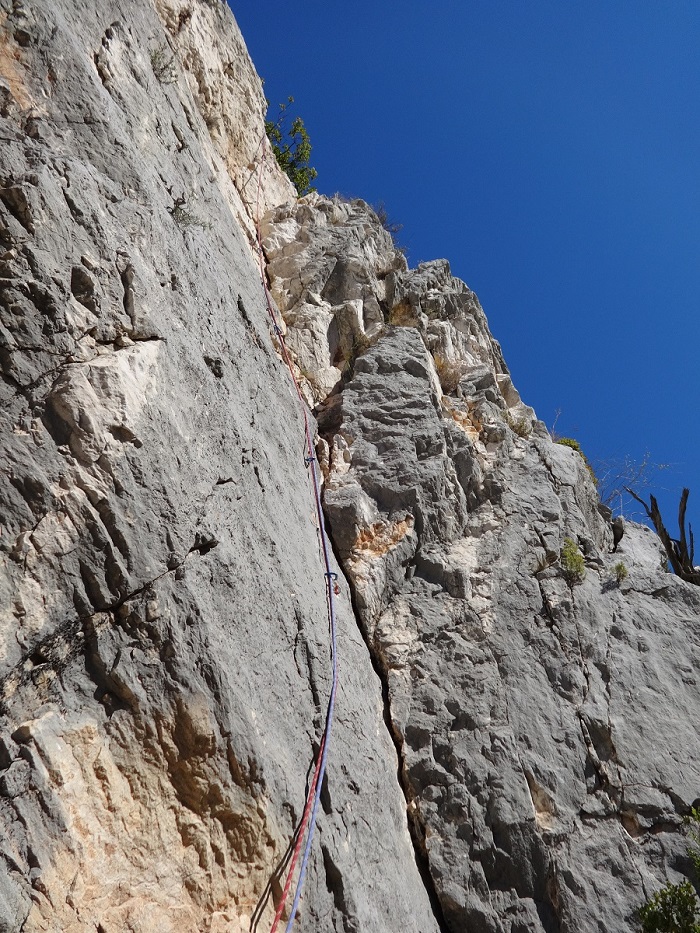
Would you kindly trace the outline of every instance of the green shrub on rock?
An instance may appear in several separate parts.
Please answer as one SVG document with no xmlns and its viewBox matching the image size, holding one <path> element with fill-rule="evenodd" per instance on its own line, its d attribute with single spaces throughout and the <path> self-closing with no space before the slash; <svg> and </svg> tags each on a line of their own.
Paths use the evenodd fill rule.
<svg viewBox="0 0 700 933">
<path fill-rule="evenodd" d="M 582 583 L 585 577 L 585 565 L 584 558 L 577 545 L 572 539 L 566 538 L 562 546 L 560 558 L 563 574 L 566 581 L 570 587 Z"/>
<path fill-rule="evenodd" d="M 627 578 L 628 574 L 628 570 L 624 562 L 619 561 L 613 568 L 613 573 L 618 584 L 619 585 Z"/>
<path fill-rule="evenodd" d="M 697 921 L 697 901 L 694 888 L 689 880 L 677 885 L 669 884 L 653 895 L 639 911 L 642 933 L 700 933 L 700 925 Z"/>
<path fill-rule="evenodd" d="M 670 883 L 652 895 L 639 910 L 638 915 L 642 933 L 700 933 L 699 906 L 695 889 L 692 883 L 687 880 L 679 884 Z M 696 875 L 700 879 L 700 809 L 692 808 L 689 816 L 684 818 L 690 840 L 689 855 L 694 867 Z"/>
<path fill-rule="evenodd" d="M 529 422 L 524 416 L 514 417 L 509 410 L 504 413 L 504 419 L 509 428 L 518 436 L 524 439 L 530 438 L 532 432 L 532 428 Z"/>
<path fill-rule="evenodd" d="M 163 45 L 150 52 L 150 59 L 153 72 L 157 80 L 162 84 L 174 84 L 177 80 L 177 73 L 175 63 L 175 56 L 168 54 L 169 50 L 167 45 Z"/>
<path fill-rule="evenodd" d="M 580 443 L 576 439 L 572 438 L 564 437 L 556 439 L 556 443 L 561 445 L 566 446 L 582 454 Z"/>
<path fill-rule="evenodd" d="M 590 475 L 593 481 L 597 485 L 598 483 L 598 479 L 588 459 L 582 450 L 580 444 L 576 439 L 567 437 L 561 437 L 556 439 L 556 443 L 574 450 L 581 456 Z"/>
<path fill-rule="evenodd" d="M 294 103 L 294 98 L 290 95 L 287 102 L 279 105 L 280 114 L 276 122 L 265 120 L 265 130 L 280 168 L 286 173 L 300 197 L 316 190 L 310 185 L 317 176 L 317 171 L 309 165 L 311 146 L 308 134 L 301 118 L 296 116 L 288 130 L 286 126 L 288 104 Z"/>
</svg>

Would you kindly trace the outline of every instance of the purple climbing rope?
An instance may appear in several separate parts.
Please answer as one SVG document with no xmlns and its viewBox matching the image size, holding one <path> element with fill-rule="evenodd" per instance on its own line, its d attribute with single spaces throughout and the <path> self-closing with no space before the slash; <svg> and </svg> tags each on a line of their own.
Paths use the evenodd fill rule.
<svg viewBox="0 0 700 933">
<path fill-rule="evenodd" d="M 313 777 L 287 881 L 272 929 L 273 933 L 281 916 L 292 876 L 303 839 L 309 804 L 313 797 L 308 831 L 292 906 L 284 933 L 291 933 L 305 882 L 316 826 L 318 807 L 321 797 L 333 722 L 338 681 L 337 644 L 337 628 L 335 602 L 337 574 L 331 568 L 330 553 L 324 525 L 320 483 L 307 406 L 294 372 L 282 330 L 277 321 L 265 275 L 260 227 L 260 195 L 262 172 L 267 154 L 267 140 L 265 135 L 262 140 L 263 150 L 258 179 L 256 202 L 256 228 L 261 281 L 265 295 L 267 309 L 273 330 L 278 339 L 283 357 L 292 379 L 301 408 L 304 424 L 306 454 L 304 460 L 311 473 L 317 524 L 321 542 L 331 647 L 332 682 L 325 723 Z"/>
</svg>

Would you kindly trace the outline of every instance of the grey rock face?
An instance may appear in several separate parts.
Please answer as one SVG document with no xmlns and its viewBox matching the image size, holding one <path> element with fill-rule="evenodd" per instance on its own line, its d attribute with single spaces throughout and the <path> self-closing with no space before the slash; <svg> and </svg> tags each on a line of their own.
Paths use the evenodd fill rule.
<svg viewBox="0 0 700 933">
<path fill-rule="evenodd" d="M 680 821 L 698 795 L 697 679 L 699 590 L 661 571 L 661 551 L 652 532 L 629 521 L 616 537 L 578 452 L 556 445 L 518 394 L 476 296 L 439 260 L 411 270 L 368 205 L 312 195 L 299 202 L 263 146 L 263 94 L 234 21 L 222 3 L 166 0 L 84 5 L 68 0 L 27 4 L 0 0 L 2 167 L 0 178 L 0 763 L 0 930 L 102 933 L 191 930 L 228 933 L 268 927 L 282 886 L 276 873 L 302 811 L 309 763 L 318 746 L 330 684 L 326 608 L 298 400 L 270 329 L 253 243 L 260 212 L 268 277 L 304 393 L 316 408 L 325 508 L 339 567 L 340 692 L 322 811 L 300 918 L 302 931 L 505 933 L 633 931 L 635 909 L 653 889 L 687 869 Z M 561 556 L 567 538 L 582 556 L 584 572 Z M 630 574 L 618 584 L 612 567 L 622 559 Z"/>
<path fill-rule="evenodd" d="M 2 60 L 10 62 L 2 98 L 0 410 L 2 422 L 0 513 L 0 834 L 0 929 L 11 931 L 236 931 L 268 927 L 282 886 L 274 875 L 303 808 L 306 773 L 320 736 L 330 684 L 324 581 L 303 454 L 303 426 L 298 401 L 274 350 L 251 242 L 253 216 L 291 196 L 290 185 L 267 158 L 259 206 L 254 195 L 262 153 L 263 101 L 260 85 L 230 14 L 221 3 L 144 2 L 124 4 L 3 3 Z M 342 684 L 322 812 L 301 914 L 304 930 L 437 930 L 410 840 L 394 745 L 384 724 L 382 693 L 342 584 L 339 602 Z"/>
<path fill-rule="evenodd" d="M 680 822 L 698 796 L 700 743 L 693 727 L 699 655 L 696 625 L 700 596 L 697 589 L 662 571 L 660 544 L 649 529 L 627 522 L 624 539 L 599 504 L 583 459 L 577 452 L 555 444 L 516 393 L 474 294 L 451 277 L 446 263 L 430 263 L 411 271 L 396 269 L 374 291 L 388 323 L 320 407 L 319 424 L 327 449 L 325 506 L 342 566 L 351 582 L 363 630 L 388 690 L 392 726 L 400 746 L 403 780 L 415 831 L 426 856 L 447 929 L 482 932 L 636 930 L 636 911 L 650 893 L 684 866 Z M 313 277 L 316 292 L 324 289 L 319 264 L 304 244 L 293 263 L 276 267 L 283 280 L 273 284 L 283 309 L 294 285 Z M 322 255 L 322 223 L 305 208 L 296 237 Z M 585 561 L 584 580 L 560 555 L 568 538 Z M 388 260 L 371 256 L 359 277 L 363 287 Z M 351 282 L 347 291 L 333 287 L 336 307 L 357 293 Z M 630 575 L 618 585 L 612 567 L 623 559 Z M 310 209 L 329 214 L 333 202 L 317 203 Z M 280 254 L 279 236 L 271 239 L 273 257 Z M 287 318 L 291 330 L 298 326 L 294 313 Z M 336 230 L 328 247 L 338 252 Z"/>
<path fill-rule="evenodd" d="M 287 342 L 299 366 L 299 375 L 312 401 L 324 398 L 338 382 L 344 368 L 380 331 L 385 320 L 380 305 L 385 299 L 395 271 L 407 269 L 405 258 L 394 249 L 390 234 L 381 227 L 375 214 L 362 201 L 330 200 L 311 194 L 298 203 L 287 203 L 266 214 L 262 223 L 263 242 L 272 292 L 288 327 Z"/>
</svg>

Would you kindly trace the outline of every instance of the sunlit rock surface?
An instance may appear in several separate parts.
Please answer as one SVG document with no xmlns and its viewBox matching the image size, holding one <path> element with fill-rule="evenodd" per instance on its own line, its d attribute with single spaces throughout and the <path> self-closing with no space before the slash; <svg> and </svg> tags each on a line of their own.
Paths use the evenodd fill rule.
<svg viewBox="0 0 700 933">
<path fill-rule="evenodd" d="M 407 272 L 383 231 L 360 237 L 373 212 L 362 204 L 308 199 L 306 204 L 272 214 L 286 219 L 268 234 L 272 288 L 283 310 L 302 369 L 315 389 L 308 335 L 332 334 L 324 309 L 314 318 L 306 289 L 324 295 L 320 257 L 341 257 L 322 270 L 333 285 L 332 312 L 352 301 L 381 306 L 385 324 L 365 331 L 361 353 L 345 355 L 342 377 L 318 409 L 327 478 L 324 502 L 339 557 L 353 589 L 358 620 L 387 685 L 391 725 L 400 746 L 402 777 L 415 832 L 427 857 L 447 929 L 458 931 L 587 931 L 636 929 L 635 911 L 651 892 L 689 865 L 678 829 L 698 794 L 699 740 L 694 726 L 700 649 L 697 625 L 700 592 L 665 572 L 660 545 L 650 529 L 631 523 L 614 554 L 612 533 L 582 456 L 554 442 L 516 393 L 476 297 L 438 261 Z M 585 557 L 585 579 L 570 586 L 558 555 L 568 537 Z M 326 220 L 340 209 L 351 215 L 340 231 Z M 618 584 L 613 567 L 622 560 L 630 574 Z M 292 229 L 297 252 L 283 242 Z M 310 309 L 300 323 L 297 308 Z"/>
<path fill-rule="evenodd" d="M 665 573 L 653 532 L 629 522 L 618 550 L 582 457 L 552 440 L 515 388 L 476 296 L 440 260 L 411 270 L 376 213 L 361 201 L 296 196 L 264 144 L 264 95 L 232 15 L 215 0 L 0 2 L 0 394 L 0 704 L 0 931 L 94 933 L 265 930 L 280 896 L 279 867 L 302 811 L 308 771 L 323 724 L 330 680 L 326 608 L 300 407 L 268 318 L 258 267 L 255 220 L 260 215 L 267 276 L 300 385 L 316 417 L 327 522 L 338 564 L 340 688 L 326 787 L 299 922 L 302 931 L 522 933 L 635 930 L 635 910 L 653 890 L 689 870 L 681 820 L 698 795 L 698 589 Z M 568 537 L 585 557 L 585 580 L 567 581 L 559 552 Z M 630 574 L 618 584 L 612 569 L 621 560 Z"/>
<path fill-rule="evenodd" d="M 220 4 L 139 4 L 7 4 L 0 47 L 10 66 L 3 97 L 2 256 L 2 432 L 0 653 L 2 713 L 0 724 L 0 930 L 29 931 L 228 931 L 268 928 L 282 887 L 274 874 L 301 814 L 307 771 L 320 734 L 330 683 L 326 609 L 298 401 L 274 350 L 254 251 L 251 218 L 293 193 L 268 156 L 257 198 L 264 107 L 261 88 L 230 13 Z M 301 911 L 303 929 L 437 929 L 409 835 L 394 745 L 385 725 L 381 685 L 354 619 L 346 585 L 340 581 L 339 622 L 343 674 L 324 806 Z"/>
</svg>

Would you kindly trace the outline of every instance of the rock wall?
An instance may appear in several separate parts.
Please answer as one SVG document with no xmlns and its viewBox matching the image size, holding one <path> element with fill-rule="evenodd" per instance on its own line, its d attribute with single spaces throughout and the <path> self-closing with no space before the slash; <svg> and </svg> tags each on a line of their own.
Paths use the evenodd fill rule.
<svg viewBox="0 0 700 933">
<path fill-rule="evenodd" d="M 439 261 L 409 271 L 368 206 L 315 197 L 270 213 L 265 244 L 273 290 L 291 330 L 287 337 L 318 406 L 326 480 L 325 505 L 340 562 L 351 585 L 358 620 L 386 686 L 391 724 L 401 759 L 401 776 L 416 839 L 427 859 L 446 929 L 473 932 L 636 930 L 635 911 L 656 888 L 689 868 L 679 827 L 698 795 L 698 737 L 693 727 L 700 653 L 696 631 L 700 591 L 667 573 L 660 545 L 650 529 L 631 523 L 614 553 L 609 511 L 600 506 L 592 478 L 580 453 L 554 442 L 518 396 L 474 294 Z M 568 538 L 585 561 L 585 580 L 574 579 L 559 555 Z M 614 567 L 622 561 L 629 575 L 619 582 Z"/>
<path fill-rule="evenodd" d="M 2 47 L 13 68 L 4 87 L 2 221 L 2 564 L 0 796 L 3 866 L 0 872 L 0 928 L 4 931 L 233 931 L 269 925 L 280 886 L 274 875 L 303 807 L 306 773 L 320 733 L 329 683 L 326 610 L 298 402 L 274 349 L 249 233 L 264 127 L 261 89 L 230 13 L 220 4 L 181 5 L 48 3 L 4 8 Z M 339 617 L 343 678 L 323 815 L 302 912 L 305 929 L 368 929 L 389 915 L 407 929 L 436 929 L 409 835 L 394 746 L 384 724 L 382 693 L 342 585 Z M 289 184 L 269 162 L 263 167 L 262 208 L 292 195 Z"/>
<path fill-rule="evenodd" d="M 269 324 L 257 264 L 254 221 L 261 214 L 266 270 L 302 389 L 317 418 L 326 515 L 340 574 L 340 692 L 323 805 L 299 922 L 301 930 L 525 933 L 634 930 L 634 910 L 655 887 L 689 869 L 680 824 L 698 795 L 697 683 L 699 591 L 662 570 L 659 544 L 648 529 L 630 524 L 617 550 L 582 457 L 553 441 L 516 391 L 476 296 L 439 261 L 411 269 L 367 204 L 312 195 L 300 201 L 264 150 L 262 89 L 231 14 L 218 0 L 135 0 L 127 4 L 0 0 L 0 369 L 1 417 L 0 569 L 0 931 L 208 931 L 219 933 L 268 928 L 281 890 L 278 871 L 303 806 L 309 763 L 316 750 L 330 684 L 326 608 L 299 404 Z M 585 556 L 585 580 L 568 579 L 559 554 L 568 537 Z M 622 559 L 630 574 L 618 584 L 612 569 Z"/>
</svg>

